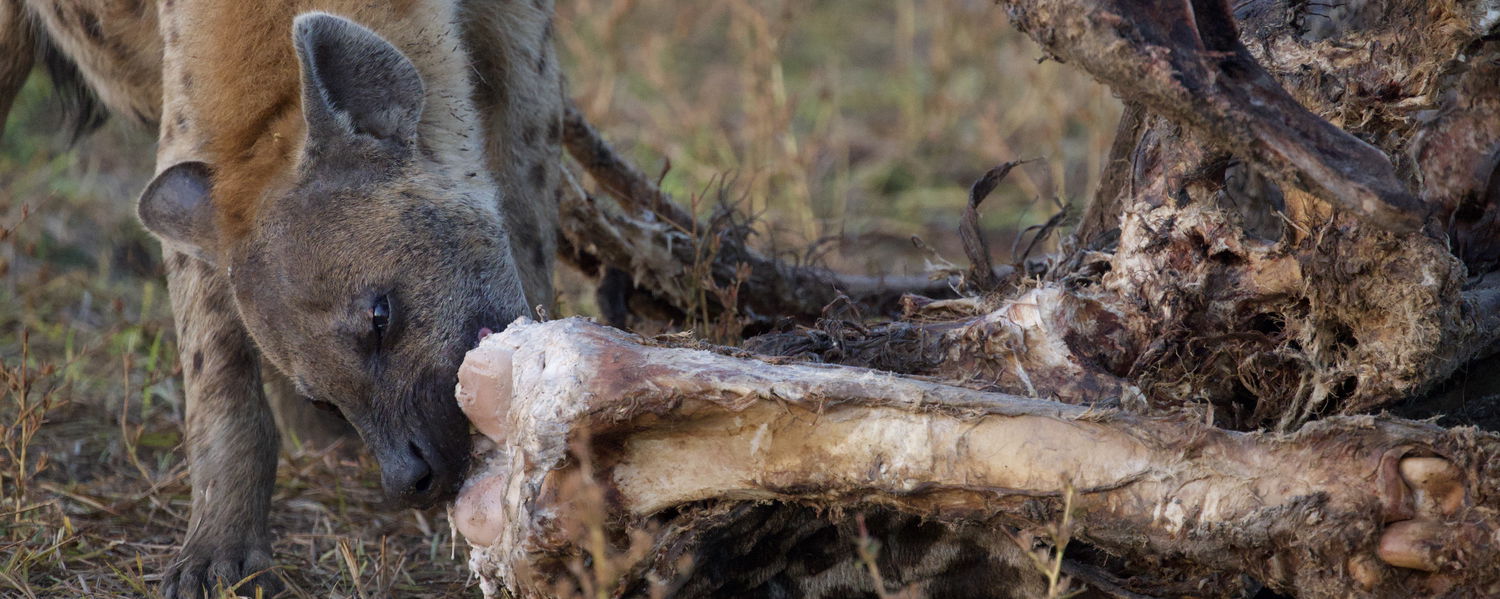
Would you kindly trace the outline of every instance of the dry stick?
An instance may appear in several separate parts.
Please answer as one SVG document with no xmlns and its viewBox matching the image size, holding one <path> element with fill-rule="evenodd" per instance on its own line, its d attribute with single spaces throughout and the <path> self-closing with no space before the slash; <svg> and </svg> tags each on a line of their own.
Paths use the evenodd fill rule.
<svg viewBox="0 0 1500 599">
<path fill-rule="evenodd" d="M 669 308 L 658 312 L 688 313 L 697 296 L 690 275 L 695 244 L 689 234 L 658 219 L 633 217 L 643 213 L 636 211 L 609 210 L 601 199 L 587 194 L 565 168 L 559 221 L 564 259 L 581 268 L 590 267 L 597 272 L 601 264 L 611 266 L 629 274 L 637 287 L 646 289 Z"/>
<path fill-rule="evenodd" d="M 619 156 L 586 119 L 576 105 L 570 101 L 565 112 L 563 141 L 569 153 L 596 181 L 628 210 L 650 212 L 681 229 L 690 230 L 695 229 L 694 218 L 654 185 L 644 174 Z"/>
<path fill-rule="evenodd" d="M 1132 195 L 1131 183 L 1133 177 L 1131 157 L 1135 151 L 1147 115 L 1139 103 L 1126 101 L 1095 193 L 1088 201 L 1080 213 L 1079 222 L 1066 243 L 1065 247 L 1099 249 L 1108 231 L 1119 229 L 1122 204 L 1123 199 Z"/>
<path fill-rule="evenodd" d="M 1018 160 L 1004 163 L 989 170 L 978 180 L 972 184 L 966 209 L 959 228 L 960 239 L 971 266 L 968 275 L 973 285 L 982 291 L 989 292 L 997 289 L 1003 281 L 995 275 L 990 256 L 990 247 L 980 227 L 978 209 L 980 205 L 1013 168 L 1028 161 Z"/>
<path fill-rule="evenodd" d="M 471 353 L 460 376 L 460 396 L 472 420 L 500 444 L 491 474 L 460 498 L 459 529 L 484 548 L 476 555 L 482 572 L 505 578 L 520 569 L 546 572 L 545 561 L 563 559 L 571 542 L 548 524 L 567 510 L 567 499 L 549 491 L 567 468 L 569 445 L 586 436 L 612 451 L 594 472 L 621 514 L 639 518 L 701 500 L 786 500 L 846 507 L 875 503 L 941 520 L 992 518 L 1020 526 L 1041 526 L 1058 519 L 1063 490 L 1077 488 L 1078 538 L 1122 557 L 1248 574 L 1301 597 L 1404 596 L 1436 590 L 1481 594 L 1500 585 L 1500 489 L 1500 437 L 1467 429 L 1445 430 L 1427 423 L 1368 417 L 1333 418 L 1309 425 L 1293 436 L 1226 432 L 1187 418 L 1155 418 L 988 393 L 857 368 L 773 363 L 698 350 L 655 346 L 627 334 L 574 318 L 542 324 L 518 322 Z M 1394 562 L 1436 573 L 1393 567 Z"/>
<path fill-rule="evenodd" d="M 1422 226 L 1427 209 L 1400 181 L 1389 159 L 1379 150 L 1312 113 L 1290 96 L 1256 61 L 1239 40 L 1234 20 L 1223 0 L 1186 0 L 1164 4 L 1116 0 L 1001 0 L 1016 27 L 1037 41 L 1055 59 L 1076 64 L 1117 93 L 1208 138 L 1221 148 L 1236 153 L 1285 184 L 1302 188 L 1386 230 L 1411 233 Z"/>
<path fill-rule="evenodd" d="M 1078 355 L 1073 348 L 1113 342 L 1097 328 L 1111 317 L 1103 301 L 1054 286 L 1044 286 L 1014 298 L 1020 308 L 1035 304 L 1038 318 L 997 313 L 986 315 L 956 314 L 933 321 L 896 322 L 857 328 L 827 322 L 820 328 L 762 335 L 746 340 L 744 347 L 759 354 L 814 357 L 823 362 L 873 368 L 900 373 L 933 376 L 949 381 L 981 381 L 995 387 L 1030 394 L 1022 384 L 996 378 L 995 365 L 1021 363 L 1042 386 L 1041 395 L 1069 403 L 1112 402 L 1122 385 L 1135 383 L 1136 372 L 1122 378 Z M 1462 368 L 1500 352 L 1500 287 L 1467 290 L 1457 299 L 1468 307 L 1461 311 L 1465 320 L 1452 326 L 1455 333 L 1445 345 L 1443 357 L 1424 372 L 1424 379 L 1411 385 L 1413 398 L 1450 380 Z M 1049 347 L 1067 351 L 1048 355 Z"/>
<path fill-rule="evenodd" d="M 644 247 L 668 239 L 692 242 L 691 233 L 712 232 L 712 227 L 699 223 L 633 165 L 621 158 L 590 124 L 572 102 L 565 113 L 563 141 L 570 154 L 598 184 L 620 203 L 626 214 L 618 217 L 602 213 L 599 201 L 574 190 L 580 197 L 564 200 L 564 234 L 568 236 L 568 229 L 600 231 L 608 226 L 607 221 L 636 221 L 636 229 L 669 226 L 674 231 L 662 231 L 643 240 L 626 234 L 616 235 L 619 252 L 596 252 L 601 261 L 634 275 L 644 267 L 660 272 L 686 273 L 693 269 L 693 244 L 680 248 L 675 245 Z M 834 273 L 822 268 L 786 264 L 748 247 L 740 236 L 720 234 L 718 251 L 713 257 L 712 273 L 717 285 L 724 286 L 734 281 L 741 263 L 749 266 L 749 278 L 743 285 L 750 291 L 738 294 L 743 309 L 764 319 L 787 317 L 810 323 L 820 317 L 824 308 L 844 295 L 867 308 L 869 313 L 892 315 L 899 311 L 899 297 L 908 293 L 932 297 L 952 296 L 948 281 L 906 276 L 866 276 Z M 658 294 L 684 313 L 695 313 L 696 298 L 669 292 Z M 589 237 L 574 238 L 574 246 L 583 248 L 595 242 Z M 669 261 L 647 265 L 642 254 Z M 585 219 L 586 223 L 568 223 L 569 219 Z M 645 285 L 656 292 L 659 287 Z"/>
</svg>

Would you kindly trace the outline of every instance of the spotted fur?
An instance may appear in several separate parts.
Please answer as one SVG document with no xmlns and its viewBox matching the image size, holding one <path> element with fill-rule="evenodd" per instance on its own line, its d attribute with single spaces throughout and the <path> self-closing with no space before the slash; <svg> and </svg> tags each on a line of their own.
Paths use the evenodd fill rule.
<svg viewBox="0 0 1500 599">
<path fill-rule="evenodd" d="M 795 504 L 768 503 L 739 505 L 726 523 L 704 532 L 684 574 L 674 581 L 665 595 L 681 599 L 877 599 L 881 597 L 919 597 L 950 599 L 1029 599 L 1046 595 L 1046 585 L 1033 564 L 1009 538 L 998 534 L 990 524 L 948 525 L 872 506 L 857 512 L 838 512 Z M 650 590 L 643 587 L 627 591 L 626 596 L 648 596 Z M 878 588 L 871 561 L 885 587 Z"/>
<path fill-rule="evenodd" d="M 388 480 L 415 461 L 431 466 L 426 486 L 394 489 L 419 503 L 442 498 L 457 483 L 467 456 L 466 425 L 452 403 L 456 365 L 480 328 L 495 329 L 550 302 L 563 82 L 552 46 L 552 2 L 545 0 L 273 0 L 265 2 L 197 2 L 186 0 L 0 0 L 0 120 L 35 61 L 49 50 L 58 74 L 76 73 L 87 94 L 112 115 L 159 128 L 158 177 L 142 196 L 142 220 L 162 239 L 186 385 L 188 455 L 193 488 L 193 513 L 182 552 L 163 579 L 169 597 L 192 597 L 218 582 L 233 581 L 270 565 L 268 513 L 276 459 L 277 434 L 262 382 L 339 406 L 378 457 Z M 370 344 L 371 298 L 387 299 L 396 312 L 386 336 Z M 85 125 L 99 121 L 80 101 Z"/>
</svg>

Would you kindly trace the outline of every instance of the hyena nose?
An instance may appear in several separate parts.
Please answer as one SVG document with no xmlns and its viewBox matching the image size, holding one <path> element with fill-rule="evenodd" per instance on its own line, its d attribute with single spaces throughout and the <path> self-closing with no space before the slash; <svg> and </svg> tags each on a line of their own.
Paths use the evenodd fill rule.
<svg viewBox="0 0 1500 599">
<path fill-rule="evenodd" d="M 445 498 L 452 485 L 451 474 L 432 458 L 433 453 L 425 450 L 415 442 L 409 442 L 404 450 L 397 450 L 382 466 L 382 482 L 388 496 L 402 506 L 427 507 Z"/>
</svg>

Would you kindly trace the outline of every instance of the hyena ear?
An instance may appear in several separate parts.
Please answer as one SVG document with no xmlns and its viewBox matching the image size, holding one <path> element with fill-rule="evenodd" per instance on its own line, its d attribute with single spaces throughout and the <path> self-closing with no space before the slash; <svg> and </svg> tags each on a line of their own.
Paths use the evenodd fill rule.
<svg viewBox="0 0 1500 599">
<path fill-rule="evenodd" d="M 341 17 L 316 12 L 299 15 L 294 22 L 294 42 L 301 66 L 304 115 L 308 125 L 308 141 L 314 151 L 324 148 L 334 151 L 343 149 L 347 142 L 367 138 L 396 153 L 404 155 L 414 142 L 424 102 L 424 86 L 416 68 L 402 52 L 371 30 Z"/>
<path fill-rule="evenodd" d="M 217 235 L 210 193 L 212 172 L 209 166 L 202 162 L 188 161 L 175 164 L 157 175 L 148 185 L 139 198 L 137 208 L 138 216 L 146 228 L 165 243 L 212 264 Z"/>
</svg>

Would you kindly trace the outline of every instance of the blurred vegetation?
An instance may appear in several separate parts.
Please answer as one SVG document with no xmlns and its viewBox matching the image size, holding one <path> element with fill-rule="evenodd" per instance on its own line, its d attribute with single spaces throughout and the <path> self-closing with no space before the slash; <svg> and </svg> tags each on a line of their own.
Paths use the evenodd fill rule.
<svg viewBox="0 0 1500 599">
<path fill-rule="evenodd" d="M 949 258 L 961 263 L 955 232 L 969 183 L 992 165 L 1016 158 L 1044 158 L 1019 170 L 985 205 L 985 223 L 1000 250 L 1007 234 L 1048 217 L 1051 197 L 1079 203 L 1096 182 L 1119 108 L 1107 91 L 1066 67 L 1040 60 L 1040 50 L 1008 26 L 1002 11 L 986 0 L 789 1 L 567 0 L 559 8 L 559 44 L 567 59 L 573 95 L 606 135 L 648 172 L 665 171 L 663 185 L 680 198 L 704 197 L 721 188 L 757 218 L 764 245 L 798 255 L 816 241 L 837 240 L 824 260 L 837 269 L 915 274 L 925 264 L 908 239 L 916 234 Z M 155 581 L 187 527 L 188 493 L 181 441 L 182 399 L 174 333 L 156 244 L 133 220 L 133 199 L 153 171 L 153 134 L 114 122 L 71 147 L 44 74 L 37 73 L 23 90 L 0 138 L 0 582 L 1 597 L 154 597 Z M 336 447 L 284 454 L 276 500 L 277 562 L 297 597 L 475 597 L 442 511 L 391 513 L 381 509 L 374 463 Z M 588 281 L 562 272 L 564 311 L 589 311 Z"/>
<path fill-rule="evenodd" d="M 985 205 L 983 223 L 998 235 L 1043 221 L 1052 213 L 1051 198 L 1077 202 L 1093 191 L 1120 107 L 1103 87 L 1065 65 L 1043 61 L 1040 49 L 1009 26 L 1002 10 L 986 0 L 818 0 L 727 0 L 694 3 L 696 11 L 670 0 L 579 0 L 561 4 L 560 48 L 571 58 L 571 90 L 587 114 L 648 173 L 669 167 L 662 186 L 681 199 L 726 183 L 747 212 L 758 215 L 776 245 L 797 252 L 812 242 L 831 237 L 843 241 L 829 260 L 838 268 L 875 273 L 917 274 L 925 265 L 907 240 L 913 233 L 960 259 L 955 233 L 969 185 L 991 166 L 1018 158 L 1044 158 L 1019 170 Z"/>
</svg>

